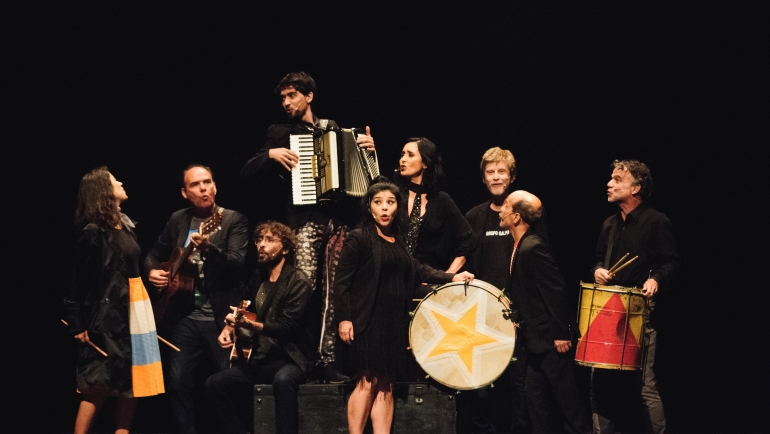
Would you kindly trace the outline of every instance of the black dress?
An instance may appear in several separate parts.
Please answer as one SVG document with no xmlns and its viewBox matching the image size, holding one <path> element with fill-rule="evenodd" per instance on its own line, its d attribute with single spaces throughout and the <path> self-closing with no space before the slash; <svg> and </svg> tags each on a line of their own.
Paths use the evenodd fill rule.
<svg viewBox="0 0 770 434">
<path fill-rule="evenodd" d="M 351 347 L 354 365 L 359 375 L 369 374 L 376 377 L 387 378 L 392 381 L 398 381 L 407 370 L 408 340 L 408 301 L 411 291 L 406 288 L 412 270 L 410 257 L 403 244 L 398 242 L 392 243 L 376 236 L 374 242 L 380 243 L 383 252 L 380 277 L 377 287 L 376 299 L 372 316 L 366 330 L 356 335 Z"/>
</svg>

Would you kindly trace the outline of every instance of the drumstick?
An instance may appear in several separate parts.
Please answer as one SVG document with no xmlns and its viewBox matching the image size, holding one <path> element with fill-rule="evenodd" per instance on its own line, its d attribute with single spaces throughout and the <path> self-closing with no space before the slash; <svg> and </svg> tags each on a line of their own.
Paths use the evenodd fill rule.
<svg viewBox="0 0 770 434">
<path fill-rule="evenodd" d="M 158 340 L 159 340 L 173 349 L 178 352 L 182 352 L 181 351 L 179 348 L 172 344 L 171 343 L 160 336 L 157 336 Z"/>
<path fill-rule="evenodd" d="M 611 267 L 608 271 L 611 275 L 615 270 L 617 266 L 621 264 L 624 259 L 630 254 L 628 253 L 626 253 L 623 257 L 618 260 L 615 265 Z"/>
<path fill-rule="evenodd" d="M 109 357 L 107 356 L 109 355 L 100 348 L 93 343 L 86 336 L 86 343 L 90 345 L 92 347 L 98 352 L 105 357 Z M 68 324 L 65 320 L 61 319 L 61 321 L 64 325 L 68 326 Z"/>
<path fill-rule="evenodd" d="M 631 259 L 619 267 L 613 272 L 611 273 L 614 275 L 622 269 L 624 268 L 638 258 L 638 256 L 635 256 L 635 257 Z"/>
</svg>

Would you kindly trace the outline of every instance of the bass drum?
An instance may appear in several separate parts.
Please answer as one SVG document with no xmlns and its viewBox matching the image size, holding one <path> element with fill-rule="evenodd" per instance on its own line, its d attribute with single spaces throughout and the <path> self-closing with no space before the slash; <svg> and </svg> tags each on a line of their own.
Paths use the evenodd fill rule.
<svg viewBox="0 0 770 434">
<path fill-rule="evenodd" d="M 490 384 L 502 374 L 512 359 L 515 345 L 516 331 L 510 316 L 510 302 L 498 288 L 477 279 L 467 283 L 455 282 L 447 284 L 430 293 L 423 298 L 412 315 L 409 332 L 410 345 L 417 361 L 426 373 L 440 384 L 459 390 L 476 389 Z"/>
</svg>

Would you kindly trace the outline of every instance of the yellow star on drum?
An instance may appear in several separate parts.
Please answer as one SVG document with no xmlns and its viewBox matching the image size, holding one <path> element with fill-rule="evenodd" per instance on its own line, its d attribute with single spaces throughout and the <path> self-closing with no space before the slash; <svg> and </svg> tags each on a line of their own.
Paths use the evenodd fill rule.
<svg viewBox="0 0 770 434">
<path fill-rule="evenodd" d="M 469 390 L 488 385 L 502 374 L 512 357 L 516 332 L 507 314 L 510 304 L 501 291 L 486 282 L 475 280 L 467 284 L 459 282 L 450 283 L 427 295 L 419 304 L 410 323 L 410 343 L 416 360 L 430 377 L 441 384 L 460 390 Z"/>
<path fill-rule="evenodd" d="M 478 304 L 474 304 L 457 322 L 453 321 L 433 310 L 432 313 L 446 334 L 439 343 L 432 350 L 427 357 L 431 357 L 450 352 L 455 351 L 466 366 L 469 372 L 473 372 L 472 366 L 473 352 L 474 347 L 498 341 L 496 339 L 481 333 L 476 328 L 476 321 Z"/>
</svg>

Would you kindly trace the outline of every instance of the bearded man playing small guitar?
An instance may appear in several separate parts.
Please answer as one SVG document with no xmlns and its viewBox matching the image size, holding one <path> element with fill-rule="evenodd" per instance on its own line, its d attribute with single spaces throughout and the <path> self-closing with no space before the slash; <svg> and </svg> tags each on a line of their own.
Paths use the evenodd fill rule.
<svg viewBox="0 0 770 434">
<path fill-rule="evenodd" d="M 297 391 L 314 365 L 314 335 L 310 326 L 308 302 L 312 292 L 312 284 L 305 274 L 293 266 L 296 241 L 296 236 L 289 227 L 281 223 L 270 221 L 258 225 L 253 233 L 258 255 L 258 268 L 249 283 L 244 299 L 252 303 L 238 303 L 239 308 L 231 307 L 236 311 L 225 318 L 226 325 L 219 336 L 218 342 L 224 349 L 236 346 L 246 337 L 252 337 L 249 347 L 250 359 L 246 354 L 246 348 L 233 350 L 233 366 L 229 369 L 210 376 L 206 382 L 206 392 L 219 421 L 218 432 L 241 433 L 251 430 L 240 404 L 249 401 L 254 384 L 273 384 L 275 403 L 277 432 L 298 433 L 298 412 Z M 256 314 L 256 319 L 251 319 L 241 311 L 248 304 L 249 311 Z"/>
</svg>

